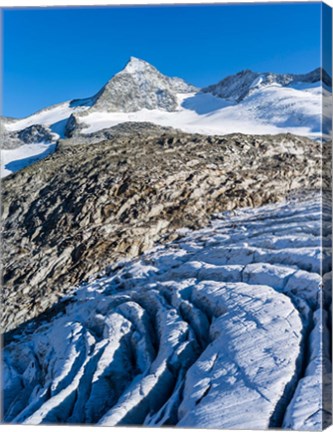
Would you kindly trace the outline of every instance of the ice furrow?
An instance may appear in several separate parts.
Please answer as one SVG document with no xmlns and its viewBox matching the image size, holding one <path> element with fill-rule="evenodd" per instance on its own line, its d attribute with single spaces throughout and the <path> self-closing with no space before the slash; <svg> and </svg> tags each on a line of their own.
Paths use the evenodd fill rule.
<svg viewBox="0 0 333 432">
<path fill-rule="evenodd" d="M 284 416 L 283 427 L 287 429 L 294 429 L 317 430 L 328 426 L 331 422 L 332 414 L 329 406 L 325 413 L 323 413 L 330 398 L 332 383 L 332 368 L 329 351 L 329 344 L 324 340 L 329 338 L 329 333 L 327 327 L 327 312 L 317 309 L 314 315 L 314 327 L 310 335 L 310 346 L 308 363 L 303 377 L 298 383 L 296 390 Z M 318 395 L 318 399 L 312 400 L 314 392 Z"/>
</svg>

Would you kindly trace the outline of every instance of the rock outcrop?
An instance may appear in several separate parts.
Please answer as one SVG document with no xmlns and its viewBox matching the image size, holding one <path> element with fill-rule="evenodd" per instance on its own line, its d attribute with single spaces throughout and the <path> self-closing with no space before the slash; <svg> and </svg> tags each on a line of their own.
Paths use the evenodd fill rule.
<svg viewBox="0 0 333 432">
<path fill-rule="evenodd" d="M 0 131 L 1 135 L 1 148 L 5 150 L 12 149 L 22 146 L 26 144 L 55 143 L 57 139 L 56 135 L 47 127 L 39 124 L 35 124 L 21 130 L 10 132 L 9 133 L 3 125 Z"/>
</svg>

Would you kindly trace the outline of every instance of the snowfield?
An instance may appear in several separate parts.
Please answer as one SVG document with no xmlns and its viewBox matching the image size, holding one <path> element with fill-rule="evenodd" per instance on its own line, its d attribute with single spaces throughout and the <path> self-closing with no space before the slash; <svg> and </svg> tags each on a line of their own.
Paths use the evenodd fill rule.
<svg viewBox="0 0 333 432">
<path fill-rule="evenodd" d="M 169 111 L 158 109 L 144 109 L 134 112 L 108 112 L 90 111 L 88 106 L 77 106 L 68 102 L 41 111 L 29 117 L 9 123 L 4 127 L 10 132 L 20 130 L 35 124 L 42 124 L 50 127 L 60 138 L 64 138 L 64 131 L 66 123 L 70 115 L 75 113 L 78 121 L 82 123 L 82 133 L 87 134 L 111 127 L 124 122 L 150 122 L 158 125 L 173 127 L 189 133 L 199 133 L 207 135 L 221 135 L 237 132 L 249 134 L 267 134 L 292 133 L 313 138 L 320 138 L 321 130 L 322 97 L 329 97 L 330 93 L 319 83 L 303 83 L 299 86 L 287 87 L 275 84 L 258 89 L 238 104 L 212 95 L 208 93 L 177 93 L 178 107 L 176 111 Z"/>
<path fill-rule="evenodd" d="M 156 248 L 137 259 L 108 267 L 103 275 L 81 286 L 63 301 L 63 309 L 47 321 L 29 324 L 23 333 L 16 333 L 4 349 L 4 421 L 29 424 L 50 423 L 97 423 L 101 425 L 131 425 L 143 424 L 149 426 L 176 425 L 183 427 L 265 429 L 269 426 L 303 430 L 320 430 L 329 420 L 329 413 L 324 413 L 322 374 L 324 368 L 328 375 L 331 369 L 326 310 L 331 300 L 321 293 L 321 262 L 323 266 L 325 287 L 330 281 L 330 256 L 321 257 L 321 242 L 326 252 L 330 249 L 330 228 L 325 223 L 321 234 L 322 207 L 319 199 L 309 196 L 305 199 L 217 215 L 209 227 L 198 231 L 184 230 L 180 240 Z M 324 219 L 329 223 L 331 210 L 324 205 Z"/>
<path fill-rule="evenodd" d="M 173 112 L 143 109 L 132 113 L 118 112 L 86 112 L 77 117 L 83 126 L 82 134 L 86 134 L 117 125 L 123 122 L 150 122 L 163 126 L 173 127 L 189 133 L 198 133 L 208 135 L 222 135 L 236 132 L 248 134 L 268 134 L 291 133 L 316 139 L 321 137 L 322 95 L 330 93 L 318 82 L 286 87 L 275 84 L 258 89 L 239 103 L 229 101 L 206 93 L 178 94 L 178 110 Z"/>
</svg>

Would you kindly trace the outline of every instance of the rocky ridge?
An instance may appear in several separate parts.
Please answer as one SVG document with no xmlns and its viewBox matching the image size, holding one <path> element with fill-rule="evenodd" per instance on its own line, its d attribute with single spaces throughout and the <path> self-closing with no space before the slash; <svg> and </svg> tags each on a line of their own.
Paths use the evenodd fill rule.
<svg viewBox="0 0 333 432">
<path fill-rule="evenodd" d="M 283 86 L 288 86 L 298 83 L 314 83 L 322 81 L 327 87 L 331 88 L 332 84 L 332 79 L 323 68 L 318 68 L 306 74 L 278 74 L 270 72 L 262 73 L 254 72 L 248 69 L 227 77 L 215 84 L 206 87 L 201 90 L 205 93 L 210 93 L 221 98 L 237 102 L 241 102 L 246 97 L 259 88 L 273 84 L 277 84 Z"/>
<path fill-rule="evenodd" d="M 62 140 L 56 153 L 8 178 L 3 181 L 3 232 L 4 249 L 3 331 L 8 331 L 46 311 L 73 287 L 105 268 L 110 263 L 137 256 L 160 242 L 170 241 L 182 235 L 176 229 L 185 228 L 196 229 L 206 225 L 215 212 L 249 206 L 254 207 L 284 199 L 290 192 L 309 189 L 319 190 L 322 183 L 321 174 L 322 152 L 321 143 L 290 135 L 264 136 L 252 136 L 236 134 L 228 136 L 205 136 L 160 129 L 155 126 L 141 128 L 128 124 L 109 131 L 109 138 L 88 148 L 86 143 L 73 145 L 70 140 Z"/>
</svg>

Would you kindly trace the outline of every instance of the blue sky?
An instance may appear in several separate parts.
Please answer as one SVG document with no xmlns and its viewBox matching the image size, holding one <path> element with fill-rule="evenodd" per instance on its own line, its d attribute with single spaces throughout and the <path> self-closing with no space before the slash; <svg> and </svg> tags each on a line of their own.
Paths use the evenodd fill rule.
<svg viewBox="0 0 333 432">
<path fill-rule="evenodd" d="M 303 73 L 320 66 L 320 3 L 276 4 L 269 4 L 117 7 L 4 9 L 3 14 L 3 115 L 21 117 L 49 105 L 71 99 L 89 96 L 95 93 L 117 72 L 123 68 L 131 55 L 147 60 L 167 75 L 179 76 L 198 86 L 212 84 L 229 75 L 244 69 L 259 71 L 290 72 Z"/>
</svg>

